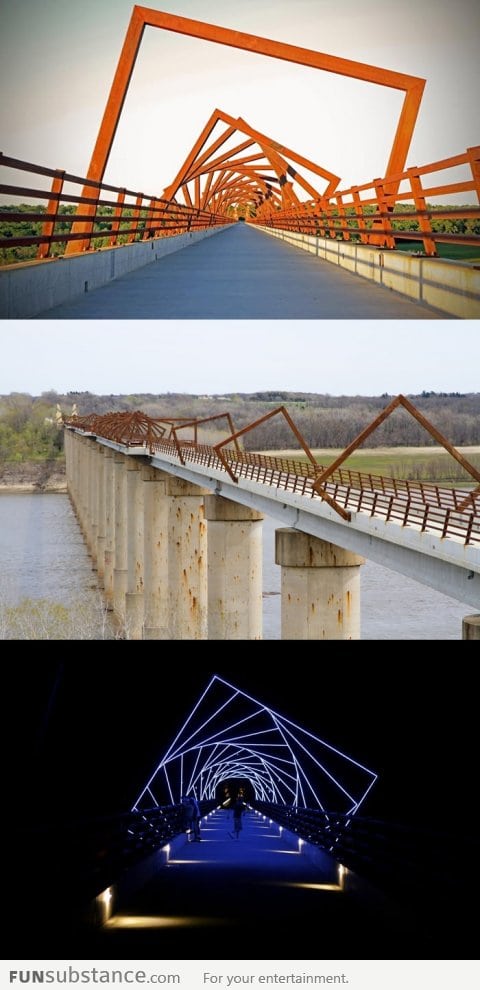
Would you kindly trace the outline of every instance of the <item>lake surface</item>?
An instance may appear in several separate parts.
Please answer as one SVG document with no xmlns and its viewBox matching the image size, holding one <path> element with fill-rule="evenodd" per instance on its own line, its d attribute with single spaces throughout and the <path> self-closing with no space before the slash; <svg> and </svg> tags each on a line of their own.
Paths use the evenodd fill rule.
<svg viewBox="0 0 480 990">
<path fill-rule="evenodd" d="M 98 595 L 95 578 L 82 536 L 67 496 L 60 494 L 29 495 L 1 494 L 0 499 L 0 603 L 17 605 L 24 599 L 44 599 L 73 608 L 78 603 L 98 611 Z M 461 639 L 462 617 L 472 612 L 472 607 L 458 602 L 367 560 L 362 569 L 362 638 L 375 640 L 396 639 Z M 274 562 L 274 532 L 279 523 L 267 517 L 264 523 L 264 639 L 280 638 L 280 569 Z"/>
</svg>

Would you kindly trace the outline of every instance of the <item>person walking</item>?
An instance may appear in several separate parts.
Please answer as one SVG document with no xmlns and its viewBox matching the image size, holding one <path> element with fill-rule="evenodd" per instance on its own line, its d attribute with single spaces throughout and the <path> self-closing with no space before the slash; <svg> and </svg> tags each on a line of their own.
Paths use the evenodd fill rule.
<svg viewBox="0 0 480 990">
<path fill-rule="evenodd" d="M 194 838 L 193 841 L 201 841 L 200 829 L 201 813 L 200 807 L 196 797 L 192 796 L 190 798 L 193 810 L 192 821 Z"/>
<path fill-rule="evenodd" d="M 239 839 L 240 832 L 242 829 L 242 815 L 246 808 L 245 803 L 239 798 L 237 798 L 233 806 L 233 834 L 229 833 L 231 838 Z"/>
</svg>

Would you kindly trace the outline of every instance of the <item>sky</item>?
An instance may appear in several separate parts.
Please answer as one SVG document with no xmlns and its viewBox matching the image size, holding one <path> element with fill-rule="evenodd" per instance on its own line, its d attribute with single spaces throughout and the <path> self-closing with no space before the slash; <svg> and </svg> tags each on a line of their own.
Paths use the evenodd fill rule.
<svg viewBox="0 0 480 990">
<path fill-rule="evenodd" d="M 175 392 L 199 394 L 218 394 L 276 389 L 333 394 L 417 394 L 423 390 L 473 392 L 480 390 L 480 333 L 478 321 L 343 321 L 339 320 L 213 321 L 21 321 L 5 321 L 1 327 L 2 351 L 9 359 L 0 363 L 0 394 L 21 391 L 36 395 L 54 388 L 57 392 L 84 391 L 106 394 L 149 392 L 154 393 Z"/>
<path fill-rule="evenodd" d="M 259 130 L 301 152 L 340 176 L 342 187 L 383 176 L 403 97 L 398 91 L 150 28 L 145 33 L 106 175 L 110 183 L 159 195 L 170 181 L 215 107 L 242 116 Z M 425 78 L 427 84 L 407 164 L 420 165 L 463 152 L 480 139 L 479 69 L 480 6 L 472 0 L 341 0 L 243 0 L 238 5 L 220 0 L 163 0 L 146 6 Z M 0 60 L 2 150 L 5 154 L 84 176 L 86 170 L 133 5 L 131 0 L 2 0 Z"/>
<path fill-rule="evenodd" d="M 0 326 L 5 359 L 0 365 L 0 391 L 89 390 L 95 392 L 176 391 L 202 394 L 277 388 L 340 394 L 478 390 L 479 344 L 478 324 L 462 321 L 462 347 L 451 346 L 459 330 L 453 321 L 374 323 L 360 321 L 194 322 L 93 322 L 80 324 L 17 321 Z M 169 183 L 215 106 L 246 118 L 253 126 L 296 149 L 342 177 L 341 185 L 369 180 L 384 173 L 402 99 L 396 91 L 148 28 L 145 33 L 106 174 L 107 181 L 157 195 Z M 479 66 L 480 9 L 476 0 L 341 0 L 243 0 L 239 5 L 218 0 L 159 0 L 158 9 L 427 78 L 427 84 L 408 160 L 410 165 L 436 161 L 480 142 Z M 3 153 L 83 175 L 86 170 L 132 9 L 132 0 L 2 0 L 0 43 L 0 132 Z"/>
</svg>

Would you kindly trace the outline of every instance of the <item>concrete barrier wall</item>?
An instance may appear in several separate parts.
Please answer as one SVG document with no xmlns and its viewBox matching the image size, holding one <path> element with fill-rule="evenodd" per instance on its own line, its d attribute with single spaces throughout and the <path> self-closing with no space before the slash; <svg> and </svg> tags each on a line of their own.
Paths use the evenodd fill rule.
<svg viewBox="0 0 480 990">
<path fill-rule="evenodd" d="M 356 243 L 336 241 L 314 236 L 260 226 L 259 229 L 294 246 L 310 252 L 319 258 L 333 263 L 352 272 L 418 301 L 423 302 L 453 317 L 472 319 L 480 318 L 480 270 L 467 265 L 444 259 L 413 256 L 402 252 L 394 252 Z"/>
<path fill-rule="evenodd" d="M 226 227 L 216 227 L 169 237 L 155 239 L 58 258 L 12 265 L 0 270 L 0 318 L 17 319 L 33 317 L 53 307 L 72 300 L 87 292 L 98 288 L 121 276 L 159 260 L 167 255 L 197 243 L 205 238 L 222 231 Z"/>
</svg>

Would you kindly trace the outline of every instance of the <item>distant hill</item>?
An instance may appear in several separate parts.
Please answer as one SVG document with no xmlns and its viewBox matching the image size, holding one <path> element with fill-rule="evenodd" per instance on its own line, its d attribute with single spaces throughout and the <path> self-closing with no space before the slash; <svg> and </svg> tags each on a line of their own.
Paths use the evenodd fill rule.
<svg viewBox="0 0 480 990">
<path fill-rule="evenodd" d="M 393 397 L 386 394 L 379 396 L 336 396 L 322 394 L 269 390 L 259 392 L 216 395 L 169 393 L 156 395 L 151 393 L 98 395 L 88 392 L 72 392 L 61 394 L 51 391 L 36 396 L 20 393 L 0 396 L 0 463 L 55 459 L 62 456 L 63 434 L 55 425 L 55 410 L 58 402 L 64 415 L 70 415 L 75 402 L 80 415 L 140 409 L 152 417 L 178 417 L 199 418 L 225 412 L 230 414 L 238 430 L 277 406 L 285 405 L 311 447 L 345 447 Z M 426 392 L 408 397 L 454 445 L 471 446 L 480 444 L 480 392 L 467 394 Z M 426 446 L 434 443 L 419 424 L 402 410 L 398 410 L 369 438 L 368 446 Z M 275 417 L 259 427 L 245 438 L 245 446 L 250 449 L 280 449 L 293 444 L 291 434 L 282 417 Z M 221 422 L 217 427 L 206 429 L 206 440 L 226 433 Z"/>
</svg>

